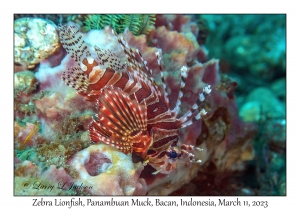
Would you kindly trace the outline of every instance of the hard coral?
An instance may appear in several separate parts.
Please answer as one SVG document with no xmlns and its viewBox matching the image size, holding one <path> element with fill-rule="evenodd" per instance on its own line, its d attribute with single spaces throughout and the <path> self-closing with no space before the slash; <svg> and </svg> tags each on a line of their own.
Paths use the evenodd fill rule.
<svg viewBox="0 0 300 210">
<path fill-rule="evenodd" d="M 46 19 L 36 18 L 32 18 L 28 17 L 24 18 L 16 19 L 14 23 L 14 40 L 15 46 L 14 50 L 15 56 L 14 54 L 15 62 L 18 63 L 23 64 L 31 68 L 42 60 L 48 57 L 58 49 L 60 45 L 58 35 L 56 29 L 56 25 L 51 21 Z"/>
<path fill-rule="evenodd" d="M 37 80 L 35 77 L 33 72 L 26 70 L 27 71 L 16 72 L 14 75 L 14 95 L 20 97 L 20 95 L 29 95 L 33 93 L 37 88 L 38 82 L 37 84 Z"/>
<path fill-rule="evenodd" d="M 64 96 L 59 92 L 55 92 L 50 95 L 46 96 L 39 100 L 36 100 L 35 103 L 38 115 L 44 128 L 42 133 L 47 136 L 50 135 L 59 139 L 64 138 L 66 139 L 67 134 L 68 138 L 77 137 L 77 133 L 86 129 L 91 120 L 92 112 L 92 108 L 91 104 L 85 101 L 74 92 L 70 92 L 68 95 Z"/>
<path fill-rule="evenodd" d="M 43 167 L 47 168 L 52 165 L 54 165 L 58 167 L 62 167 L 68 169 L 69 166 L 68 166 L 67 162 L 73 155 L 87 147 L 88 147 L 89 143 L 87 141 L 79 139 L 60 139 L 56 138 L 50 142 L 51 143 L 47 142 L 40 145 L 36 148 L 37 157 L 36 158 L 41 164 L 42 162 Z"/>
<path fill-rule="evenodd" d="M 92 195 L 145 195 L 147 190 L 146 184 L 144 180 L 139 178 L 140 174 L 143 169 L 143 165 L 141 163 L 133 164 L 130 155 L 126 155 L 123 153 L 110 146 L 102 144 L 98 144 L 89 147 L 77 153 L 69 163 L 72 171 L 73 169 L 78 174 L 75 178 L 76 181 L 81 183 L 85 186 L 92 186 L 90 189 L 86 188 L 85 193 L 88 193 Z"/>
</svg>

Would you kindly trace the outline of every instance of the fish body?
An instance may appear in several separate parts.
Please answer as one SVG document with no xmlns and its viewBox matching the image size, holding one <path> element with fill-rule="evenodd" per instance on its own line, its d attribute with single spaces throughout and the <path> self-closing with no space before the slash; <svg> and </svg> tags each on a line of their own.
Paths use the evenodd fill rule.
<svg viewBox="0 0 300 210">
<path fill-rule="evenodd" d="M 114 53 L 109 50 L 104 50 L 94 45 L 95 54 L 93 54 L 89 51 L 81 33 L 77 27 L 73 25 L 65 25 L 59 27 L 59 33 L 62 45 L 75 61 L 76 65 L 62 73 L 62 78 L 66 84 L 76 89 L 78 94 L 82 96 L 87 100 L 95 103 L 98 109 L 98 113 L 89 126 L 90 137 L 93 142 L 102 142 L 115 147 L 125 153 L 130 153 L 134 152 L 142 157 L 153 167 L 161 173 L 169 174 L 176 170 L 176 166 L 179 159 L 184 159 L 195 162 L 193 153 L 194 147 L 190 145 L 182 145 L 178 147 L 178 130 L 190 125 L 206 113 L 204 109 L 200 110 L 200 104 L 211 90 L 209 85 L 205 87 L 196 100 L 195 104 L 181 117 L 177 117 L 181 105 L 182 91 L 184 89 L 187 76 L 187 67 L 183 66 L 181 69 L 181 81 L 179 93 L 175 108 L 171 110 L 169 104 L 165 81 L 160 63 L 161 58 L 158 52 L 156 55 L 164 91 L 162 92 L 152 76 L 152 70 L 148 69 L 147 64 L 139 51 L 134 52 L 123 38 L 112 32 L 116 37 L 128 60 L 128 64 L 122 63 L 120 59 Z"/>
</svg>

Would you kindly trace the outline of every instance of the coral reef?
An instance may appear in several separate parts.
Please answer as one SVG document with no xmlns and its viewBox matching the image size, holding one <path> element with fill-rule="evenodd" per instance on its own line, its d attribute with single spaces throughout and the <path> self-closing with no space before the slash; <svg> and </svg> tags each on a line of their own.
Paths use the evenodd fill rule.
<svg viewBox="0 0 300 210">
<path fill-rule="evenodd" d="M 28 122 L 27 121 L 26 126 L 20 126 L 16 121 L 14 129 L 16 131 L 14 132 L 15 136 L 15 143 L 14 145 L 15 149 L 23 149 L 27 147 L 27 146 L 31 147 L 36 146 L 36 144 L 35 140 L 36 140 L 40 125 L 38 124 L 33 124 Z"/>
<path fill-rule="evenodd" d="M 25 160 L 25 161 L 16 165 L 15 170 L 15 177 L 14 181 L 15 185 L 14 192 L 15 195 L 36 195 L 40 196 L 57 195 L 76 195 L 76 190 L 67 188 L 63 188 L 63 184 L 70 186 L 73 181 L 72 179 L 66 172 L 62 167 L 58 169 L 54 166 L 52 166 L 47 170 L 43 172 L 37 165 L 29 161 Z"/>
<path fill-rule="evenodd" d="M 22 18 L 34 18 L 47 19 L 55 23 L 56 24 L 63 24 L 74 19 L 71 17 L 75 15 L 67 14 L 14 14 L 14 20 Z"/>
<path fill-rule="evenodd" d="M 33 72 L 27 70 L 27 71 L 18 72 L 14 74 L 14 96 L 16 97 L 20 97 L 21 94 L 27 95 L 31 94 L 34 90 L 36 90 L 38 84 Z"/>
<path fill-rule="evenodd" d="M 239 24 L 233 31 L 234 16 L 229 16 L 221 21 L 220 16 L 203 15 L 200 19 L 197 15 L 155 15 L 155 23 L 152 15 L 79 15 L 55 16 L 51 17 L 25 17 L 28 25 L 24 28 L 15 26 L 15 44 L 18 52 L 32 42 L 27 42 L 21 33 L 27 32 L 31 34 L 40 27 L 39 22 L 32 26 L 32 21 L 43 21 L 56 31 L 47 40 L 39 39 L 39 52 L 51 42 L 51 53 L 37 56 L 36 52 L 32 54 L 17 54 L 16 62 L 26 64 L 22 70 L 39 63 L 35 71 L 20 71 L 15 67 L 14 100 L 14 155 L 15 195 L 285 195 L 286 172 L 285 167 L 286 163 L 285 76 L 284 43 L 277 39 L 285 29 L 283 23 L 272 16 L 256 16 L 262 20 L 279 25 L 267 46 L 275 42 L 278 49 L 265 56 L 255 54 L 261 42 L 256 38 L 265 32 L 264 41 L 272 31 L 268 25 L 259 27 L 256 31 L 251 26 L 242 32 Z M 103 60 L 103 69 L 120 70 L 124 76 L 135 65 L 135 69 L 143 68 L 139 76 L 147 84 L 157 85 L 157 92 L 163 93 L 158 98 L 165 104 L 167 97 L 170 110 L 178 110 L 177 120 L 198 105 L 197 110 L 205 109 L 207 113 L 197 120 L 196 116 L 192 116 L 194 123 L 184 128 L 177 128 L 176 149 L 165 149 L 158 158 L 163 164 L 151 158 L 151 152 L 159 147 L 149 147 L 147 140 L 142 147 L 138 140 L 144 142 L 144 134 L 150 133 L 151 127 L 145 128 L 142 133 L 133 133 L 131 137 L 138 139 L 130 152 L 126 151 L 124 146 L 115 144 L 116 137 L 107 138 L 107 142 L 115 147 L 99 143 L 92 145 L 94 141 L 104 134 L 112 121 L 105 121 L 102 127 L 97 124 L 106 115 L 102 107 L 112 110 L 108 105 L 112 100 L 128 102 L 130 108 L 140 110 L 132 112 L 140 121 L 138 126 L 146 126 L 145 118 L 142 114 L 147 107 L 141 101 L 142 94 L 131 95 L 123 89 L 109 86 L 91 93 L 91 88 L 81 92 L 87 86 L 76 86 L 76 77 L 66 78 L 74 70 L 95 67 L 93 61 Z M 52 19 L 56 23 L 64 23 L 71 18 L 75 23 L 68 23 L 81 30 L 74 37 L 82 36 L 87 48 L 72 50 L 71 45 L 62 46 L 67 41 L 62 39 L 59 44 L 55 25 L 42 18 Z M 84 24 L 97 27 L 87 33 L 82 33 Z M 78 65 L 82 60 L 77 50 L 82 50 L 86 59 L 85 65 Z M 240 18 L 249 26 L 254 16 Z M 131 19 L 141 18 L 137 25 L 124 21 Z M 208 83 L 212 90 L 209 94 L 202 93 Z M 97 133 L 91 129 L 91 125 L 98 127 L 105 130 Z M 256 44 L 255 51 L 248 48 L 249 40 Z M 206 99 L 195 105 L 196 98 L 201 98 L 201 92 Z M 61 77 L 74 86 L 76 90 L 64 84 Z M 112 28 L 125 39 L 117 38 L 112 32 Z M 230 61 L 230 52 L 234 53 L 243 49 L 244 54 L 239 51 Z M 99 70 L 93 75 L 88 75 L 97 82 L 100 78 L 93 78 Z M 114 20 L 110 27 L 106 26 L 108 20 Z M 23 19 L 16 15 L 15 24 Z M 216 27 L 221 31 L 219 35 L 214 34 Z M 213 39 L 217 40 L 213 46 L 209 43 Z M 128 115 L 124 115 L 125 121 L 131 119 Z M 111 92 L 119 94 L 118 100 Z M 272 78 L 277 78 L 274 82 L 268 83 Z M 150 28 L 143 32 L 149 23 Z M 178 109 L 178 97 L 181 105 Z M 163 135 L 154 129 L 154 133 Z M 180 153 L 181 149 L 189 152 Z M 222 73 L 229 72 L 229 76 Z M 148 73 L 142 74 L 145 69 Z"/>
<path fill-rule="evenodd" d="M 269 81 L 273 78 L 284 75 L 285 74 L 286 38 L 286 19 L 285 15 L 262 14 L 260 15 L 197 15 L 197 19 L 207 22 L 207 27 L 210 32 L 210 34 L 206 42 L 206 44 L 210 51 L 211 56 L 216 56 L 229 64 L 231 71 L 238 72 L 245 74 L 248 73 L 250 77 L 261 78 L 265 81 Z M 216 44 L 225 46 L 221 48 L 215 48 Z"/>
<path fill-rule="evenodd" d="M 59 38 L 56 29 L 56 25 L 52 21 L 45 19 L 35 18 L 22 18 L 14 20 L 14 62 L 25 65 L 28 68 L 32 68 L 42 60 L 48 57 L 56 51 L 60 47 Z"/>
<path fill-rule="evenodd" d="M 147 186 L 144 180 L 139 178 L 140 174 L 143 169 L 143 165 L 140 163 L 132 163 L 131 157 L 117 150 L 110 146 L 102 144 L 93 145 L 77 153 L 69 162 L 70 167 L 76 174 L 75 180 L 86 186 L 92 186 L 91 189 L 86 188 L 85 193 L 93 195 L 144 195 L 147 191 Z"/>
</svg>

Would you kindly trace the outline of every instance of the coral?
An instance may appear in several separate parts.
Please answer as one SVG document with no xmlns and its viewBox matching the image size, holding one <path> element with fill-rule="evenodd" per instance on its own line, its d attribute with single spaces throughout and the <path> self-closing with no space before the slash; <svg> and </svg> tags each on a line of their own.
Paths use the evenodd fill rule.
<svg viewBox="0 0 300 210">
<path fill-rule="evenodd" d="M 34 18 L 29 18 L 22 18 L 14 20 L 14 58 L 15 62 L 26 65 L 28 68 L 32 68 L 42 60 L 48 57 L 56 51 L 60 47 L 58 35 L 56 29 L 56 25 L 51 21 L 46 19 Z"/>
<path fill-rule="evenodd" d="M 55 92 L 50 95 L 43 98 L 35 101 L 36 112 L 40 120 L 43 127 L 43 134 L 47 136 L 51 136 L 52 139 L 69 139 L 78 137 L 81 131 L 83 131 L 88 128 L 88 124 L 90 123 L 92 114 L 92 105 L 85 101 L 74 92 L 69 92 L 69 94 L 65 96 L 58 92 Z"/>
<path fill-rule="evenodd" d="M 18 72 L 14 74 L 14 96 L 16 97 L 20 97 L 21 94 L 28 95 L 32 93 L 37 89 L 37 84 L 38 86 L 37 80 L 35 77 L 33 72 L 26 70 L 27 71 Z"/>
<path fill-rule="evenodd" d="M 84 28 L 87 32 L 93 29 L 101 29 L 108 25 L 112 27 L 117 33 L 121 33 L 125 30 L 124 29 L 128 27 L 131 32 L 135 35 L 145 34 L 149 33 L 149 32 L 154 24 L 155 20 L 155 15 L 147 15 L 135 14 L 125 15 L 107 14 L 103 14 L 101 15 L 89 15 L 85 17 L 84 24 Z"/>
<path fill-rule="evenodd" d="M 25 126 L 21 126 L 16 122 L 15 121 L 14 131 L 15 129 L 14 136 L 14 145 L 15 149 L 20 150 L 22 150 L 26 148 L 27 147 L 31 147 L 36 146 L 36 139 L 38 134 L 39 128 L 39 124 L 34 124 L 27 122 Z"/>
<path fill-rule="evenodd" d="M 83 183 L 84 186 L 92 186 L 90 189 L 86 188 L 84 192 L 94 195 L 142 195 L 146 194 L 147 188 L 145 181 L 139 178 L 140 174 L 143 169 L 143 165 L 140 163 L 133 164 L 130 155 L 126 155 L 110 146 L 102 144 L 98 144 L 89 147 L 77 153 L 69 163 L 72 171 L 73 170 L 78 174 L 74 179 L 78 182 Z"/>
<path fill-rule="evenodd" d="M 286 78 L 284 77 L 279 79 L 278 79 L 273 82 L 270 87 L 270 88 L 272 91 L 280 101 L 284 104 L 286 103 Z"/>
<path fill-rule="evenodd" d="M 65 168 L 66 166 L 65 162 L 66 162 L 65 158 L 66 148 L 62 145 L 58 143 L 54 142 L 49 143 L 51 144 L 44 144 L 40 146 L 40 147 L 36 149 L 37 153 L 37 158 L 39 161 L 40 162 L 44 163 L 44 167 L 49 167 L 50 165 L 54 165 L 58 167 L 62 167 Z"/>
<path fill-rule="evenodd" d="M 168 195 L 175 191 L 181 187 L 185 184 L 189 183 L 197 174 L 197 172 L 199 169 L 199 165 L 195 164 L 194 163 L 191 167 L 187 167 L 184 162 L 178 166 L 177 174 L 176 172 L 173 176 L 155 175 L 145 175 L 145 178 L 147 183 L 148 189 L 147 195 L 151 195 L 149 196 L 156 195 Z"/>
<path fill-rule="evenodd" d="M 34 73 L 30 71 L 26 70 L 24 71 L 14 73 L 14 101 L 15 119 L 18 118 L 22 119 L 27 116 L 32 116 L 35 112 L 35 107 L 32 101 L 32 99 L 33 95 L 37 92 L 38 86 L 38 82 L 34 75 Z"/>
<path fill-rule="evenodd" d="M 212 15 L 206 14 L 204 15 L 197 15 L 196 18 L 200 21 L 205 21 L 207 27 L 210 32 L 208 39 L 206 41 L 206 45 L 210 50 L 210 56 L 222 59 L 230 65 L 230 71 L 239 73 L 244 75 L 248 74 L 252 76 L 257 80 L 258 78 L 267 81 L 271 79 L 285 74 L 286 64 L 285 60 L 286 54 L 286 16 L 282 14 L 276 15 L 272 14 L 266 15 L 249 14 L 245 15 Z"/>
<path fill-rule="evenodd" d="M 36 177 L 40 175 L 42 173 L 40 168 L 35 164 L 30 161 L 25 160 L 24 162 L 20 163 L 15 166 L 14 174 L 15 176 L 24 177 L 28 177 L 26 176 L 32 177 Z"/>
<path fill-rule="evenodd" d="M 43 163 L 43 168 L 47 168 L 52 165 L 54 165 L 58 167 L 68 168 L 67 162 L 72 156 L 73 155 L 79 151 L 83 150 L 84 148 L 88 147 L 89 143 L 84 139 L 65 139 L 61 140 L 56 138 L 49 143 L 49 142 L 38 145 L 36 149 L 36 158 L 39 162 Z"/>
<path fill-rule="evenodd" d="M 156 15 L 156 20 L 157 18 L 155 25 L 158 29 L 158 27 L 164 26 L 170 31 L 174 31 L 186 33 L 187 32 L 191 32 L 197 37 L 199 32 L 199 28 L 195 20 L 194 19 L 193 15 L 180 15 L 182 14 L 176 15 L 169 15 L 171 14 L 166 15 L 158 14 L 160 15 Z"/>
<path fill-rule="evenodd" d="M 248 95 L 245 100 L 245 102 L 257 102 L 261 106 L 262 112 L 265 115 L 272 118 L 280 117 L 284 117 L 285 115 L 285 108 L 272 91 L 267 88 L 262 87 L 258 87 L 254 89 L 248 94 Z"/>
<path fill-rule="evenodd" d="M 286 195 L 286 119 L 282 117 L 275 118 L 273 117 L 262 117 L 258 124 L 259 124 L 259 136 L 258 134 L 254 141 L 254 146 L 256 150 L 256 161 L 252 164 L 256 164 L 256 169 L 255 173 L 256 177 L 256 182 L 259 187 L 258 191 L 260 195 Z"/>
<path fill-rule="evenodd" d="M 23 162 L 18 164 L 17 164 L 15 169 L 14 188 L 14 195 L 44 195 L 42 196 L 49 195 L 76 195 L 77 191 L 74 189 L 70 189 L 73 179 L 67 174 L 63 168 L 58 169 L 54 166 L 50 166 L 49 169 L 43 172 L 39 166 L 27 160 Z M 62 187 L 67 186 L 69 187 Z"/>
<path fill-rule="evenodd" d="M 16 20 L 22 18 L 34 18 L 47 19 L 55 23 L 56 24 L 62 24 L 68 22 L 69 18 L 72 19 L 69 17 L 73 15 L 67 14 L 14 14 L 14 20 Z"/>
</svg>

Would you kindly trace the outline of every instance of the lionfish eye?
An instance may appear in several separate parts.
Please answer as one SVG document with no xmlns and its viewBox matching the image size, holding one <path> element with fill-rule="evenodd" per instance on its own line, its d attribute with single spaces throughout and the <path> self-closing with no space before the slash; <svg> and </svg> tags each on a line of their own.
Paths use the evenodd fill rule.
<svg viewBox="0 0 300 210">
<path fill-rule="evenodd" d="M 177 158 L 178 155 L 177 155 L 176 151 L 172 151 L 169 153 L 169 157 L 175 159 L 173 158 Z"/>
</svg>

